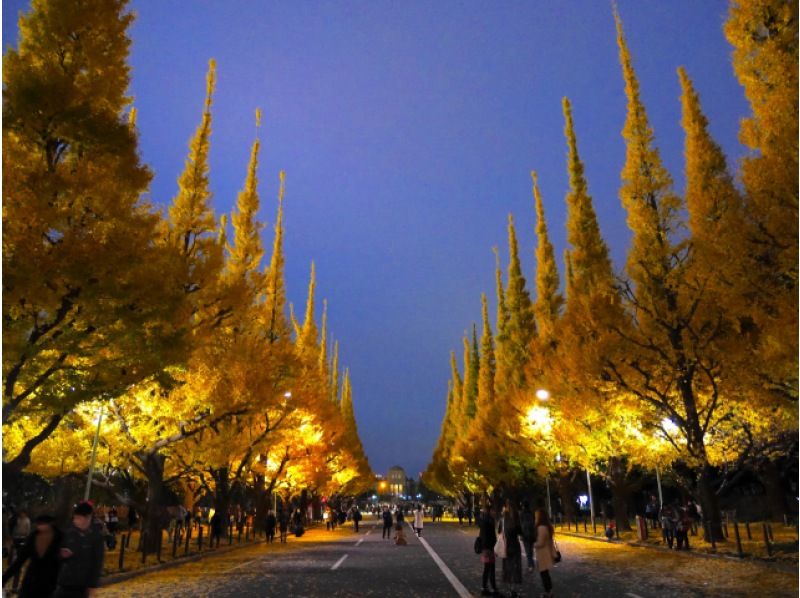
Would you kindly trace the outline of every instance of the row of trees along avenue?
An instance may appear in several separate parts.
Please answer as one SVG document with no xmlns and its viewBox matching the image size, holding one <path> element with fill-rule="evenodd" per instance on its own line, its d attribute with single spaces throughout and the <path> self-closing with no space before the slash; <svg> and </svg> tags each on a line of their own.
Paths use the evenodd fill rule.
<svg viewBox="0 0 800 598">
<path fill-rule="evenodd" d="M 154 543 L 166 491 L 178 490 L 187 502 L 210 494 L 217 509 L 226 510 L 234 496 L 249 491 L 262 515 L 274 490 L 286 497 L 360 493 L 372 483 L 372 475 L 356 430 L 348 371 L 340 377 L 338 346 L 328 338 L 325 312 L 317 326 L 313 263 L 304 320 L 287 317 L 284 282 L 283 227 L 284 172 L 280 172 L 278 201 L 271 255 L 265 268 L 259 221 L 258 165 L 260 146 L 257 134 L 230 226 L 212 210 L 208 163 L 215 78 L 215 62 L 209 64 L 205 103 L 176 192 L 164 215 L 143 199 L 152 175 L 138 157 L 135 111 L 127 94 L 130 14 L 124 1 L 34 0 L 32 10 L 20 18 L 20 42 L 4 55 L 3 158 L 3 470 L 6 486 L 24 471 L 54 479 L 86 474 L 97 417 L 103 417 L 96 482 L 111 493 L 136 502 L 134 488 L 145 480 L 147 491 L 136 506 L 145 510 L 149 536 Z"/>
<path fill-rule="evenodd" d="M 567 241 L 563 294 L 535 172 L 533 178 L 537 239 L 534 301 L 526 287 L 512 217 L 508 222 L 509 262 L 505 280 L 498 264 L 496 276 L 497 314 L 492 328 L 486 297 L 482 297 L 482 331 L 474 327 L 464 340 L 463 370 L 451 354 L 452 372 L 441 435 L 424 479 L 427 486 L 454 496 L 482 491 L 501 493 L 550 477 L 565 486 L 572 471 L 584 470 L 605 476 L 612 492 L 618 526 L 627 528 L 626 480 L 632 468 L 668 470 L 700 504 L 714 534 L 720 538 L 720 511 L 716 493 L 724 479 L 718 466 L 731 462 L 730 474 L 748 467 L 761 476 L 775 459 L 795 447 L 797 438 L 798 96 L 797 4 L 780 0 L 738 0 L 731 3 L 724 32 L 733 49 L 732 64 L 753 112 L 741 123 L 740 140 L 751 150 L 733 172 L 713 138 L 689 74 L 680 67 L 682 126 L 685 133 L 685 191 L 678 194 L 659 155 L 619 15 L 614 13 L 628 114 L 621 132 L 627 149 L 619 194 L 632 235 L 624 271 L 616 273 L 600 230 L 578 146 L 575 122 L 569 101 L 563 101 L 569 187 L 566 193 Z M 550 401 L 536 400 L 538 389 L 550 391 Z"/>
</svg>

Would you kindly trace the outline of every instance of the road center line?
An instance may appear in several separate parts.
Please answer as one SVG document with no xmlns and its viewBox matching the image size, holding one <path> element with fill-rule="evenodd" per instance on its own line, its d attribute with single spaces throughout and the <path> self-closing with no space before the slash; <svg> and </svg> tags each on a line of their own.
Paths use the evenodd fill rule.
<svg viewBox="0 0 800 598">
<path fill-rule="evenodd" d="M 625 595 L 630 597 L 633 598 L 642 598 L 642 597 L 636 594 L 632 593 L 626 593 Z"/>
<path fill-rule="evenodd" d="M 364 541 L 364 538 L 360 538 L 362 539 L 359 539 L 355 546 L 357 547 L 358 546 Z"/>
<path fill-rule="evenodd" d="M 473 596 L 458 579 L 435 551 L 422 536 L 417 536 L 417 538 L 430 555 L 434 561 L 451 584 L 460 598 L 470 598 Z M 409 527 L 412 529 L 412 533 L 416 536 L 416 532 L 413 531 L 413 527 L 408 523 Z"/>
<path fill-rule="evenodd" d="M 340 566 L 348 556 L 348 554 L 344 554 L 331 568 L 332 572 L 333 571 L 339 568 Z"/>
</svg>

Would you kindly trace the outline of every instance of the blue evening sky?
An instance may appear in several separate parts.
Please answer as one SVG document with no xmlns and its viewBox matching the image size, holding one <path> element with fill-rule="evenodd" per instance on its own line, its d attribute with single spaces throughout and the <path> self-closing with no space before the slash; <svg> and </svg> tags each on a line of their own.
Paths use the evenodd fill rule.
<svg viewBox="0 0 800 598">
<path fill-rule="evenodd" d="M 243 183 L 257 107 L 264 109 L 260 182 L 265 247 L 270 251 L 279 169 L 287 171 L 286 220 L 287 285 L 290 299 L 302 314 L 311 260 L 316 261 L 319 299 L 328 298 L 330 333 L 341 342 L 341 363 L 351 369 L 359 433 L 376 473 L 398 463 L 414 478 L 426 467 L 436 442 L 444 410 L 451 348 L 461 357 L 461 334 L 480 318 L 480 292 L 488 292 L 494 314 L 494 244 L 506 261 L 506 214 L 515 215 L 529 289 L 533 288 L 535 235 L 529 170 L 537 169 L 556 255 L 563 254 L 567 180 L 561 97 L 572 99 L 579 146 L 602 229 L 620 269 L 629 236 L 617 195 L 625 148 L 620 134 L 626 111 L 610 1 L 289 1 L 133 0 L 132 92 L 138 112 L 142 156 L 156 174 L 151 190 L 152 201 L 165 205 L 174 196 L 190 138 L 200 119 L 208 58 L 217 59 L 218 82 L 213 111 L 211 180 L 216 210 L 229 212 Z M 729 48 L 721 30 L 728 4 L 720 0 L 620 0 L 619 6 L 657 143 L 680 191 L 683 187 L 678 65 L 684 65 L 698 88 L 714 134 L 733 163 L 745 153 L 737 140 L 738 123 L 748 108 L 731 69 Z M 3 1 L 3 46 L 16 43 L 16 14 L 29 6 L 25 0 Z"/>
</svg>

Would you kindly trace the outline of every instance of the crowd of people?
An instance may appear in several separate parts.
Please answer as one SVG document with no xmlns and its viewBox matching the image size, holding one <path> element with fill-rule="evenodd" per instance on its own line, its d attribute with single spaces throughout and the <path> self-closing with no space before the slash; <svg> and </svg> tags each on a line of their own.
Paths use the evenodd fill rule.
<svg viewBox="0 0 800 598">
<path fill-rule="evenodd" d="M 19 597 L 24 598 L 40 598 L 44 597 L 65 598 L 83 598 L 95 595 L 103 569 L 108 530 L 105 521 L 98 516 L 91 502 L 85 501 L 75 505 L 70 525 L 62 532 L 51 515 L 38 515 L 32 523 L 26 510 L 17 511 L 9 523 L 12 530 L 13 545 L 9 555 L 10 565 L 3 575 L 3 585 L 18 577 L 26 564 L 25 574 L 19 587 Z"/>
</svg>

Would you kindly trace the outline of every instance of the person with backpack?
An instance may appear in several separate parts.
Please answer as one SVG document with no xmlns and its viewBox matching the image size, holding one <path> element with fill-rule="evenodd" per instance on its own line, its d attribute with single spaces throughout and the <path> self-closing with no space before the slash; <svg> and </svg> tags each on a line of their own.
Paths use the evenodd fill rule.
<svg viewBox="0 0 800 598">
<path fill-rule="evenodd" d="M 522 510 L 520 514 L 520 520 L 523 542 L 525 549 L 527 562 L 528 572 L 533 572 L 534 568 L 534 554 L 533 545 L 536 539 L 536 531 L 533 512 L 532 513 L 529 501 L 524 501 L 522 505 Z"/>
<path fill-rule="evenodd" d="M 392 527 L 393 520 L 392 515 L 388 507 L 384 507 L 382 518 L 383 518 L 383 529 L 382 538 L 391 539 L 391 535 Z"/>
<path fill-rule="evenodd" d="M 496 585 L 496 562 L 494 548 L 497 541 L 497 536 L 495 530 L 495 522 L 492 516 L 489 503 L 486 503 L 484 507 L 484 513 L 481 519 L 479 535 L 480 558 L 483 565 L 482 582 L 482 590 L 481 595 L 486 596 L 499 595 Z"/>
</svg>

